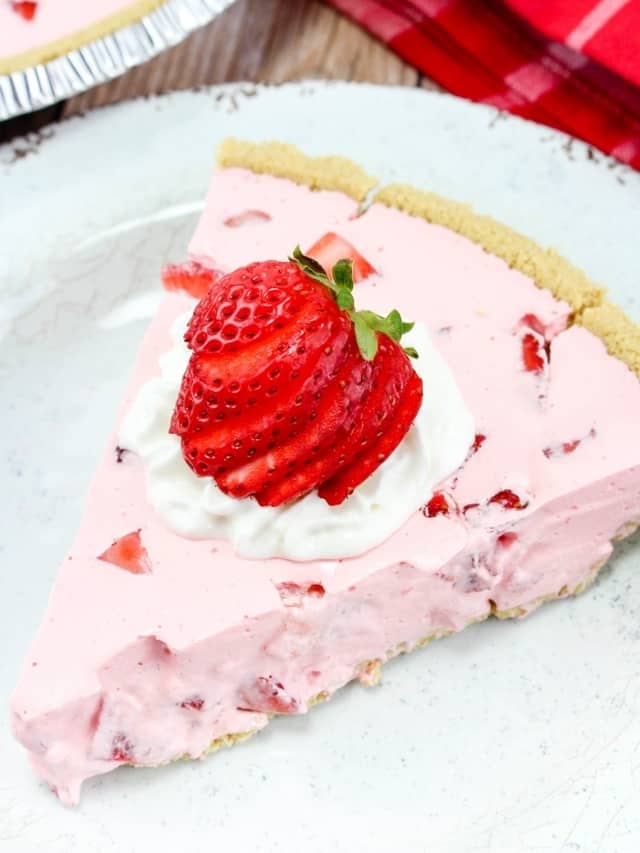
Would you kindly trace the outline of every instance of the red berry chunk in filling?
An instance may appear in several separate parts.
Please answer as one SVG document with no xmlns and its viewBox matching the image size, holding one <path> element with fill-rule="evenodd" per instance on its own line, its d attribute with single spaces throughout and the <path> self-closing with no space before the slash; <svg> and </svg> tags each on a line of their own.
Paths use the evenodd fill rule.
<svg viewBox="0 0 640 853">
<path fill-rule="evenodd" d="M 139 530 L 125 535 L 117 539 L 97 558 L 102 561 L 109 563 L 133 574 L 142 574 L 151 572 L 151 565 L 146 548 L 142 544 Z"/>
<path fill-rule="evenodd" d="M 544 349 L 542 344 L 537 336 L 531 333 L 526 333 L 522 338 L 522 359 L 525 370 L 534 373 L 541 373 L 545 365 Z"/>
<path fill-rule="evenodd" d="M 333 232 L 328 232 L 315 242 L 306 254 L 318 261 L 325 270 L 331 270 L 340 259 L 350 259 L 353 263 L 353 281 L 357 283 L 375 272 L 374 268 L 357 250 L 352 244 Z"/>
<path fill-rule="evenodd" d="M 124 734 L 120 733 L 115 735 L 112 742 L 112 747 L 110 756 L 111 760 L 124 763 L 131 762 L 134 760 L 134 751 L 133 744 Z"/>
<path fill-rule="evenodd" d="M 424 514 L 428 517 L 434 517 L 440 515 L 449 515 L 450 509 L 446 498 L 444 494 L 436 491 L 424 508 Z"/>
<path fill-rule="evenodd" d="M 27 21 L 31 21 L 34 17 L 37 11 L 38 6 L 38 2 L 34 2 L 34 0 L 11 0 L 11 5 L 14 12 L 15 12 Z"/>
<path fill-rule="evenodd" d="M 161 276 L 164 288 L 169 291 L 182 291 L 198 299 L 204 298 L 210 288 L 222 275 L 219 271 L 206 267 L 195 261 L 189 261 L 182 264 L 168 264 L 162 268 Z"/>
<path fill-rule="evenodd" d="M 264 211 L 252 209 L 230 216 L 224 220 L 224 225 L 231 228 L 238 228 L 247 225 L 263 224 L 271 220 L 271 216 Z"/>
<path fill-rule="evenodd" d="M 298 712 L 298 701 L 288 693 L 283 684 L 271 675 L 257 677 L 253 682 L 244 686 L 241 691 L 239 709 L 267 713 L 290 714 Z"/>
<path fill-rule="evenodd" d="M 515 509 L 519 510 L 528 507 L 528 501 L 522 501 L 520 497 L 510 489 L 504 489 L 493 495 L 489 500 L 489 504 L 498 504 L 507 509 Z"/>
<path fill-rule="evenodd" d="M 205 703 L 203 698 L 198 696 L 193 696 L 184 700 L 180 703 L 180 707 L 188 710 L 201 711 L 203 708 Z"/>
</svg>

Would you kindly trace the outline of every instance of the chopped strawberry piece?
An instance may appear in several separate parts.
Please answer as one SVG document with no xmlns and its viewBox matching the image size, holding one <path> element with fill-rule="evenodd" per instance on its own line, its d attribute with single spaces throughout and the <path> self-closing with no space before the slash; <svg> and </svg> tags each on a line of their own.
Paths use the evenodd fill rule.
<svg viewBox="0 0 640 853">
<path fill-rule="evenodd" d="M 544 448 L 542 452 L 548 459 L 572 454 L 585 440 L 593 438 L 596 436 L 596 430 L 592 428 L 587 434 L 580 438 L 554 444 Z"/>
<path fill-rule="evenodd" d="M 486 435 L 482 434 L 475 434 L 474 441 L 471 449 L 473 453 L 476 453 L 482 446 L 486 440 Z"/>
<path fill-rule="evenodd" d="M 435 492 L 424 508 L 424 514 L 428 517 L 434 517 L 440 515 L 449 515 L 450 509 L 447 499 L 442 492 Z"/>
<path fill-rule="evenodd" d="M 313 244 L 306 254 L 316 260 L 328 271 L 332 270 L 334 265 L 340 260 L 350 258 L 353 262 L 353 281 L 357 283 L 375 272 L 374 268 L 357 250 L 354 246 L 334 232 L 328 232 Z"/>
<path fill-rule="evenodd" d="M 526 333 L 522 338 L 522 358 L 525 370 L 531 372 L 540 373 L 544 370 L 545 360 L 541 353 L 542 349 L 542 345 L 540 341 L 534 334 Z"/>
<path fill-rule="evenodd" d="M 224 225 L 228 227 L 235 228 L 241 227 L 245 225 L 250 225 L 264 223 L 271 220 L 271 216 L 265 212 L 260 210 L 250 209 L 229 217 L 224 220 Z"/>
<path fill-rule="evenodd" d="M 151 572 L 151 565 L 147 550 L 142 544 L 139 529 L 114 540 L 112 544 L 98 557 L 99 560 L 110 563 L 133 574 L 142 574 Z"/>
<path fill-rule="evenodd" d="M 514 544 L 518 540 L 518 535 L 513 532 L 504 532 L 497 537 L 497 544 L 502 547 L 507 548 Z"/>
<path fill-rule="evenodd" d="M 131 763 L 134 759 L 134 747 L 130 740 L 123 734 L 121 733 L 115 735 L 112 741 L 112 747 L 110 756 L 111 760 L 124 763 Z"/>
<path fill-rule="evenodd" d="M 184 700 L 180 703 L 180 707 L 189 710 L 201 711 L 204 706 L 204 698 L 197 696 L 193 696 Z"/>
<path fill-rule="evenodd" d="M 538 316 L 532 313 L 527 313 L 519 320 L 519 325 L 525 326 L 543 337 L 546 337 L 546 330 L 544 325 Z"/>
<path fill-rule="evenodd" d="M 324 597 L 325 593 L 324 587 L 321 583 L 304 584 L 300 584 L 293 582 L 281 582 L 276 584 L 276 588 L 284 605 L 290 607 L 301 607 L 304 603 L 305 599 L 309 598 L 318 599 Z"/>
<path fill-rule="evenodd" d="M 39 4 L 33 0 L 12 0 L 11 5 L 13 10 L 27 21 L 31 21 L 35 15 Z"/>
<path fill-rule="evenodd" d="M 282 683 L 277 680 L 271 675 L 267 677 L 261 676 L 255 679 L 252 683 L 245 685 L 241 692 L 239 709 L 265 713 L 288 714 L 296 713 L 299 707 L 297 700 L 288 693 Z"/>
<path fill-rule="evenodd" d="M 562 443 L 562 452 L 565 454 L 570 454 L 574 452 L 581 443 L 580 438 L 575 440 Z"/>
<path fill-rule="evenodd" d="M 212 268 L 208 268 L 196 261 L 188 261 L 181 264 L 169 264 L 162 267 L 161 276 L 163 285 L 167 291 L 183 291 L 197 299 L 203 298 L 208 292 L 211 286 L 222 277 L 222 273 Z"/>
<path fill-rule="evenodd" d="M 489 504 L 498 504 L 502 506 L 506 509 L 524 509 L 528 505 L 528 501 L 523 502 L 519 496 L 509 489 L 504 489 L 493 495 L 489 500 Z"/>
</svg>

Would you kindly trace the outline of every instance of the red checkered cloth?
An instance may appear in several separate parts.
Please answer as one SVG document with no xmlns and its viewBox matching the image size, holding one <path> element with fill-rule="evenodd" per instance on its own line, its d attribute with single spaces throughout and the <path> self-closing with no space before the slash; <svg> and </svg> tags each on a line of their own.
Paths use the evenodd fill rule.
<svg viewBox="0 0 640 853">
<path fill-rule="evenodd" d="M 505 4 L 494 0 L 330 0 L 331 4 L 355 20 L 426 75 L 454 94 L 499 108 L 572 134 L 640 170 L 640 0 L 506 0 Z"/>
</svg>

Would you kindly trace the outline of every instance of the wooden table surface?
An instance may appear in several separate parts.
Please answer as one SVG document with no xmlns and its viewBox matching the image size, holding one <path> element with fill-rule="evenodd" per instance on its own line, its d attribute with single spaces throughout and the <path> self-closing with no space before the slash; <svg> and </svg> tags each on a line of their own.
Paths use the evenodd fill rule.
<svg viewBox="0 0 640 853">
<path fill-rule="evenodd" d="M 175 47 L 113 81 L 35 114 L 0 123 L 0 142 L 37 130 L 45 125 L 93 108 L 134 97 L 239 80 L 278 82 L 314 77 L 438 88 L 357 26 L 320 0 L 238 0 L 212 22 Z"/>
</svg>

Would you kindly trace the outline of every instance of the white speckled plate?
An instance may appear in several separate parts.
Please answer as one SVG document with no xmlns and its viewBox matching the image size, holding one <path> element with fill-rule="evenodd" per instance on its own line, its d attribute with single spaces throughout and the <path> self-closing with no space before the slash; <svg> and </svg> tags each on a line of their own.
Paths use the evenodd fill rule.
<svg viewBox="0 0 640 853">
<path fill-rule="evenodd" d="M 5 707 L 27 644 L 40 619 L 54 573 L 78 523 L 84 495 L 156 295 L 159 264 L 182 257 L 208 181 L 215 142 L 229 133 L 257 139 L 279 135 L 314 153 L 342 152 L 385 179 L 404 179 L 467 201 L 560 250 L 610 287 L 614 297 L 639 319 L 637 295 L 640 176 L 560 134 L 449 97 L 412 90 L 312 83 L 276 88 L 229 87 L 120 105 L 59 126 L 37 146 L 33 140 L 0 149 L 0 365 L 3 417 L 0 607 L 0 703 Z M 640 848 L 640 537 L 626 543 L 592 589 L 575 599 L 548 605 L 523 622 L 487 622 L 388 665 L 380 689 L 351 686 L 305 717 L 277 720 L 251 742 L 208 759 L 155 770 L 122 770 L 86 784 L 80 808 L 65 810 L 31 773 L 23 751 L 11 738 L 5 723 L 0 730 L 0 849 L 9 853 L 128 853 L 179 849 L 187 851 L 428 851 L 434 853 L 566 851 L 634 853 Z"/>
</svg>

